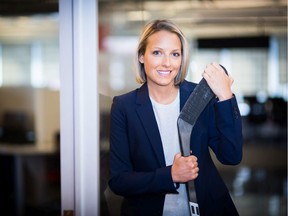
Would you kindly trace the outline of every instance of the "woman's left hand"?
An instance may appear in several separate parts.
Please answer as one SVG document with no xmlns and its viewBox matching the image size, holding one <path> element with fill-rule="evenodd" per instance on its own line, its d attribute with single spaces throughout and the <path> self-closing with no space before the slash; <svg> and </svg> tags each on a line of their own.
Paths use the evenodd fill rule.
<svg viewBox="0 0 288 216">
<path fill-rule="evenodd" d="M 232 98 L 233 94 L 232 93 L 231 87 L 234 81 L 232 77 L 226 74 L 223 68 L 218 64 L 214 62 L 212 63 L 207 65 L 202 75 L 205 79 L 207 82 L 209 86 L 216 96 L 218 97 L 219 101 L 223 101 Z"/>
</svg>

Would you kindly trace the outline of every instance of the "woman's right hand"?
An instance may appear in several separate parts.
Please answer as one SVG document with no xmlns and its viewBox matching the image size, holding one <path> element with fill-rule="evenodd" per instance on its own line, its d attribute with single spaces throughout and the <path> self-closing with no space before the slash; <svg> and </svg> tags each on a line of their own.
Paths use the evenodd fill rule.
<svg viewBox="0 0 288 216">
<path fill-rule="evenodd" d="M 177 153 L 174 157 L 174 159 L 171 171 L 172 172 L 172 176 L 173 182 L 178 183 L 184 183 L 189 181 L 194 180 L 197 178 L 199 170 L 198 166 L 197 157 L 193 155 L 187 156 L 182 156 L 181 153 Z"/>
</svg>

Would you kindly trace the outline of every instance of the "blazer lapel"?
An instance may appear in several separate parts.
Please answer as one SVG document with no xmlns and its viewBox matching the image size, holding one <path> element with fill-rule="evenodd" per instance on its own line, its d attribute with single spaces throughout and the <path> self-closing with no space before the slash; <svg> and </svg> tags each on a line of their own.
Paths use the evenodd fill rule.
<svg viewBox="0 0 288 216">
<path fill-rule="evenodd" d="M 190 90 L 187 84 L 187 82 L 185 79 L 182 84 L 180 86 L 180 109 L 181 111 L 184 106 L 192 91 L 190 87 Z"/>
<path fill-rule="evenodd" d="M 139 117 L 142 123 L 148 138 L 149 138 L 151 144 L 157 159 L 160 165 L 161 166 L 165 166 L 165 161 L 160 134 L 156 120 L 151 102 L 149 97 L 147 84 L 145 83 L 139 90 L 137 96 L 136 103 L 138 104 L 137 111 Z"/>
</svg>

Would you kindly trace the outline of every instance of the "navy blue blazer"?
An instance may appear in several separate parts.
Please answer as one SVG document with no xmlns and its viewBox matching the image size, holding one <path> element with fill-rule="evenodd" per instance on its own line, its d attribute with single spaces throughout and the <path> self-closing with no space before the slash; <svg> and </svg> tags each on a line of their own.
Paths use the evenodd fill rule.
<svg viewBox="0 0 288 216">
<path fill-rule="evenodd" d="M 166 166 L 160 135 L 149 96 L 146 82 L 140 88 L 121 96 L 114 97 L 111 109 L 110 157 L 110 173 L 109 186 L 113 192 L 124 197 L 122 205 L 121 215 L 141 215 L 145 216 L 149 215 L 162 215 L 165 196 L 166 193 L 177 193 L 171 174 L 171 166 Z M 195 187 L 201 216 L 210 215 L 238 215 L 237 211 L 230 197 L 229 192 L 217 170 L 211 158 L 209 149 L 212 149 L 218 159 L 222 164 L 229 165 L 237 165 L 242 159 L 242 133 L 241 118 L 235 96 L 234 98 L 221 102 L 217 102 L 217 100 L 212 100 L 200 115 L 193 129 L 191 137 L 191 148 L 194 155 L 198 158 L 199 174 L 195 182 Z M 197 84 L 185 81 L 180 84 L 180 110 L 183 106 Z"/>
</svg>

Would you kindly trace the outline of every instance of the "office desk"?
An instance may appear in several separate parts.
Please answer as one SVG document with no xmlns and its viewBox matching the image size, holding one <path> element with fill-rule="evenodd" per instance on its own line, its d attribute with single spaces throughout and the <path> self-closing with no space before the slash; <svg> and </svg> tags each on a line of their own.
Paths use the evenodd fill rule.
<svg viewBox="0 0 288 216">
<path fill-rule="evenodd" d="M 49 189 L 47 187 L 49 179 L 47 178 L 49 170 L 48 160 L 53 160 L 56 162 L 59 169 L 59 179 L 60 177 L 60 155 L 56 148 L 41 147 L 44 145 L 26 144 L 19 145 L 11 144 L 0 144 L 0 169 L 2 178 L 0 180 L 1 198 L 2 203 L 6 203 L 1 207 L 0 205 L 0 215 L 6 215 L 6 214 L 18 216 L 25 216 L 25 206 L 28 202 L 32 205 L 36 205 L 47 201 L 48 197 L 46 197 Z M 60 183 L 59 188 L 60 190 Z"/>
</svg>

